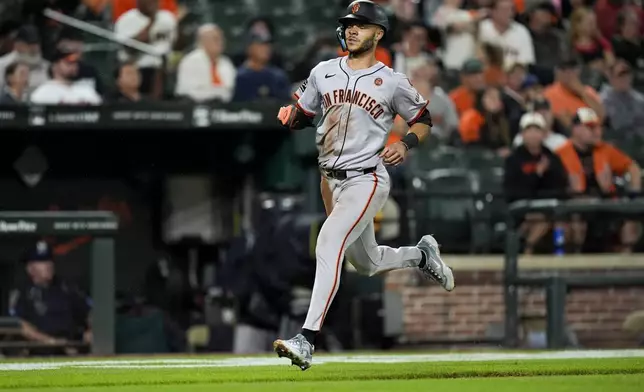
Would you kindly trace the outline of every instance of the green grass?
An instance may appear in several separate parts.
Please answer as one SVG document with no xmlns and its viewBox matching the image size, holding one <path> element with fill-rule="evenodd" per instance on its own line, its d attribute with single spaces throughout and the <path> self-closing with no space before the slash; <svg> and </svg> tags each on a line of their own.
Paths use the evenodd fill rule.
<svg viewBox="0 0 644 392">
<path fill-rule="evenodd" d="M 592 376 L 563 376 L 520 378 L 478 378 L 456 379 L 394 380 L 349 381 L 341 382 L 336 381 L 320 382 L 278 382 L 267 384 L 230 383 L 221 388 L 208 384 L 152 386 L 145 387 L 139 386 L 122 386 L 117 388 L 95 387 L 84 387 L 72 390 L 76 392 L 109 392 L 113 391 L 126 392 L 197 392 L 230 391 L 240 392 L 255 391 L 316 392 L 356 392 L 360 391 L 377 392 L 407 391 L 412 392 L 444 391 L 457 392 L 477 392 L 482 391 L 505 392 L 607 392 L 611 391 L 628 392 L 641 391 L 644 380 L 644 375 L 596 375 Z M 65 388 L 49 388 L 46 392 L 70 392 Z M 43 389 L 20 389 L 15 392 L 39 392 Z"/>
<path fill-rule="evenodd" d="M 0 371 L 0 389 L 28 390 L 53 392 L 73 389 L 74 392 L 87 391 L 155 391 L 181 391 L 221 390 L 239 392 L 250 390 L 261 391 L 296 390 L 358 391 L 395 390 L 401 388 L 426 392 L 432 383 L 458 385 L 463 391 L 480 390 L 476 385 L 489 385 L 493 392 L 515 390 L 525 383 L 527 388 L 532 388 L 532 382 L 545 382 L 554 378 L 545 376 L 592 376 L 592 378 L 580 377 L 562 378 L 568 380 L 563 385 L 605 385 L 601 391 L 618 390 L 624 392 L 629 386 L 644 383 L 644 358 L 612 358 L 606 359 L 543 360 L 472 362 L 396 363 L 337 363 L 319 364 L 304 372 L 293 366 L 288 366 L 286 359 L 283 366 L 259 366 L 137 369 L 133 368 L 114 369 L 69 367 L 54 370 Z M 554 389 L 545 386 L 539 391 L 580 390 L 587 392 L 601 389 Z M 484 384 L 471 383 L 470 378 L 480 378 Z M 523 392 L 540 389 L 525 389 L 521 386 Z"/>
</svg>

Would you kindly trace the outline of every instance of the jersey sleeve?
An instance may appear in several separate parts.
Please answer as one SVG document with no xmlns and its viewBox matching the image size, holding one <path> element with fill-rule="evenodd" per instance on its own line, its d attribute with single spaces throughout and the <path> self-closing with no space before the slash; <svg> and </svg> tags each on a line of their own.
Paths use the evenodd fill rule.
<svg viewBox="0 0 644 392">
<path fill-rule="evenodd" d="M 393 109 L 398 114 L 411 126 L 415 123 L 426 108 L 429 102 L 419 94 L 408 78 L 404 77 L 399 82 L 394 93 L 393 100 Z"/>
<path fill-rule="evenodd" d="M 317 66 L 311 72 L 308 78 L 302 82 L 302 83 L 292 96 L 297 100 L 297 106 L 306 114 L 310 116 L 315 116 L 320 106 L 320 95 L 316 81 L 316 74 Z"/>
</svg>

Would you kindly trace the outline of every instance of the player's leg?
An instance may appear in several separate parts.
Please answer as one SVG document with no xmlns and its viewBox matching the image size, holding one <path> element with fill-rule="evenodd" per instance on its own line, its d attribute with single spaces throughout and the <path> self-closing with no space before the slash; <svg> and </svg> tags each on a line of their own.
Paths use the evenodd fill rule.
<svg viewBox="0 0 644 392">
<path fill-rule="evenodd" d="M 373 173 L 348 179 L 340 183 L 335 180 L 329 182 L 336 201 L 330 214 L 321 228 L 316 245 L 316 274 L 309 309 L 302 333 L 287 341 L 277 340 L 274 345 L 278 355 L 287 357 L 304 370 L 311 365 L 311 357 L 315 336 L 320 330 L 326 315 L 339 287 L 345 251 L 350 244 L 356 240 L 382 207 L 388 195 L 388 184 L 382 174 Z"/>
<path fill-rule="evenodd" d="M 349 246 L 346 252 L 347 259 L 356 269 L 360 273 L 366 275 L 371 276 L 397 269 L 418 267 L 422 259 L 422 253 L 418 247 L 412 246 L 396 248 L 392 248 L 387 246 L 380 246 L 376 243 L 374 224 L 372 220 L 367 226 L 358 239 Z"/>
<path fill-rule="evenodd" d="M 370 221 L 357 240 L 351 244 L 347 250 L 347 258 L 356 268 L 358 272 L 371 276 L 381 273 L 397 269 L 413 267 L 418 267 L 426 277 L 436 281 L 448 291 L 454 290 L 454 277 L 451 269 L 441 258 L 438 244 L 434 237 L 430 235 L 423 236 L 417 245 L 397 248 L 393 248 L 386 246 L 379 246 L 376 241 L 373 221 Z M 383 181 L 389 188 L 388 175 L 384 167 L 379 167 L 378 173 L 383 177 Z"/>
</svg>

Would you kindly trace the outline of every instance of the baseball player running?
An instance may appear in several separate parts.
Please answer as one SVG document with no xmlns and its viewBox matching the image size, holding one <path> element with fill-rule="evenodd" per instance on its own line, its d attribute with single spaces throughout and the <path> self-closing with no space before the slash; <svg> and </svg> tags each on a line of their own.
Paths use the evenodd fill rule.
<svg viewBox="0 0 644 392">
<path fill-rule="evenodd" d="M 317 127 L 316 141 L 319 154 L 318 161 L 323 178 L 323 194 L 331 195 L 329 214 L 318 235 L 316 249 L 316 274 L 308 313 L 301 333 L 288 340 L 275 340 L 274 348 L 279 357 L 287 357 L 304 371 L 311 366 L 315 340 L 338 289 L 345 251 L 358 272 L 371 276 L 388 271 L 405 268 L 419 268 L 425 276 L 437 282 L 449 292 L 455 287 L 452 270 L 441 259 L 437 241 L 430 235 L 424 235 L 416 246 L 393 248 L 378 245 L 375 239 L 373 220 L 388 198 L 390 187 L 389 176 L 383 164 L 397 165 L 404 161 L 409 150 L 415 147 L 429 134 L 432 124 L 426 101 L 416 90 L 405 75 L 395 72 L 375 59 L 375 48 L 389 28 L 384 9 L 370 1 L 358 0 L 347 6 L 348 14 L 339 19 L 338 38 L 343 49 L 349 52 L 348 56 L 319 63 L 295 94 L 298 103 L 280 108 L 278 118 L 282 124 L 292 129 L 300 129 L 311 126 L 316 113 L 322 111 L 322 117 Z M 409 132 L 401 141 L 384 148 L 394 118 L 398 114 L 410 124 Z"/>
</svg>

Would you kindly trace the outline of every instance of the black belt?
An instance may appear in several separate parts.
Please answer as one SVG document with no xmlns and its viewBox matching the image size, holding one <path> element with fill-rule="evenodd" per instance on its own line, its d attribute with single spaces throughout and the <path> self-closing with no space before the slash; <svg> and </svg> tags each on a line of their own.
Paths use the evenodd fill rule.
<svg viewBox="0 0 644 392">
<path fill-rule="evenodd" d="M 348 178 L 348 172 L 356 172 L 362 174 L 367 174 L 372 173 L 376 171 L 376 166 L 371 168 L 363 169 L 353 169 L 343 170 L 331 169 L 319 168 L 323 175 L 329 178 L 340 180 L 344 180 Z"/>
</svg>

